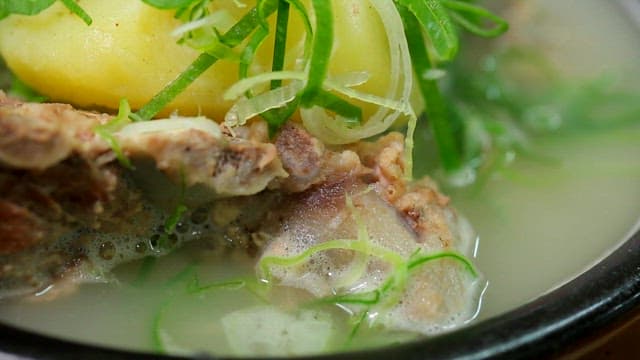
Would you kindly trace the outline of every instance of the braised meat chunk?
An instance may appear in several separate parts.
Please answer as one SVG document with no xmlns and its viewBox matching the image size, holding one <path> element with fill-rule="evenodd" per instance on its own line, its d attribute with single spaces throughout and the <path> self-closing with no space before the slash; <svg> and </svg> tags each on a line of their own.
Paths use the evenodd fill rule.
<svg viewBox="0 0 640 360">
<path fill-rule="evenodd" d="M 340 294 L 372 293 L 396 301 L 386 305 L 388 315 L 382 321 L 389 328 L 425 332 L 458 323 L 471 315 L 476 279 L 469 276 L 459 261 L 448 259 L 422 268 L 426 254 L 454 252 L 468 253 L 474 238 L 471 231 L 430 179 L 411 181 L 405 178 L 404 137 L 394 132 L 373 141 L 340 146 L 326 146 L 293 121 L 283 126 L 271 141 L 267 135 L 266 124 L 258 121 L 231 130 L 204 118 L 174 118 L 130 124 L 113 133 L 122 154 L 132 161 L 133 168 L 122 165 L 109 143 L 95 129 L 111 120 L 112 116 L 75 110 L 68 105 L 20 103 L 3 96 L 0 101 L 0 260 L 0 286 L 3 295 L 34 292 L 59 282 L 104 280 L 105 273 L 119 263 L 144 257 L 165 255 L 189 240 L 213 248 L 219 243 L 255 258 L 257 275 L 271 282 L 301 290 L 319 298 Z M 190 231 L 178 231 L 175 227 L 189 223 Z M 406 273 L 407 278 L 399 278 L 397 273 Z M 297 258 L 301 261 L 282 261 Z"/>
</svg>

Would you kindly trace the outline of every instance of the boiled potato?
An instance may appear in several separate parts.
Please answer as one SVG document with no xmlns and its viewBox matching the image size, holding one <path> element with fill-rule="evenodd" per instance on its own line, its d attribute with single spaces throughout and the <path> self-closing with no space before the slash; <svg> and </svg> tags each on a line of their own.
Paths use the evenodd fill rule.
<svg viewBox="0 0 640 360">
<path fill-rule="evenodd" d="M 11 70 L 27 84 L 55 101 L 68 102 L 81 107 L 96 107 L 117 109 L 120 98 L 126 98 L 133 108 L 139 108 L 179 74 L 198 56 L 198 52 L 186 46 L 179 45 L 170 34 L 180 24 L 171 11 L 162 11 L 135 0 L 84 0 L 79 4 L 93 17 L 93 24 L 88 26 L 58 3 L 36 16 L 13 15 L 0 22 L 0 52 Z M 333 59 L 330 72 L 335 74 L 351 71 L 368 71 L 371 79 L 359 88 L 380 95 L 384 94 L 388 81 L 388 45 L 379 17 L 366 0 L 333 0 L 336 36 Z M 231 61 L 223 60 L 218 62 L 197 80 L 165 109 L 163 115 L 176 111 L 183 115 L 203 114 L 221 121 L 231 104 L 221 98 L 224 91 L 237 80 L 238 64 Z M 296 58 L 301 56 L 304 32 L 300 18 L 292 12 L 288 43 L 288 68 L 293 68 Z M 256 73 L 270 69 L 272 37 L 262 48 L 252 72 Z M 253 5 L 251 1 L 243 1 L 248 6 L 243 8 L 234 1 L 215 1 L 213 6 L 224 7 L 238 20 Z"/>
</svg>

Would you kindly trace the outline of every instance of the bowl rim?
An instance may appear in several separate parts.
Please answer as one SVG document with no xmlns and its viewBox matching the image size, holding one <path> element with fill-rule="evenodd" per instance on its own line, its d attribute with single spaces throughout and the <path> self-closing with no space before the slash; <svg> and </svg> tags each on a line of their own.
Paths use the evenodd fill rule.
<svg viewBox="0 0 640 360">
<path fill-rule="evenodd" d="M 568 282 L 537 298 L 514 309 L 449 333 L 399 345 L 313 357 L 319 359 L 360 359 L 383 358 L 422 359 L 428 357 L 432 359 L 478 359 L 493 358 L 530 359 L 563 353 L 572 345 L 640 309 L 640 228 L 610 254 L 589 269 Z M 26 331 L 13 326 L 0 323 L 0 355 L 6 354 L 18 359 L 130 359 L 181 358 L 154 354 L 128 351 L 70 341 Z M 196 359 L 219 359 L 209 355 L 195 355 Z"/>
</svg>

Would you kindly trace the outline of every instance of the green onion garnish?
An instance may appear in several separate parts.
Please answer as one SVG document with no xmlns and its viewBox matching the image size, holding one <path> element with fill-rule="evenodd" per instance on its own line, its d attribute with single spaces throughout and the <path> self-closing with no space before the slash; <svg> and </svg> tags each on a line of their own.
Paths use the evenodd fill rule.
<svg viewBox="0 0 640 360">
<path fill-rule="evenodd" d="M 173 81 L 164 88 L 161 92 L 157 94 L 145 105 L 136 114 L 145 120 L 150 120 L 156 115 L 189 86 L 194 81 L 218 60 L 218 58 L 207 53 L 202 53 L 192 64 Z M 255 28 L 259 26 L 262 21 L 259 12 L 257 8 L 253 8 L 237 23 L 221 37 L 221 42 L 225 45 L 231 48 L 235 47 L 251 34 Z M 277 5 L 277 1 L 267 1 L 262 11 L 266 16 L 276 11 Z"/>
<path fill-rule="evenodd" d="M 88 26 L 92 24 L 92 20 L 90 16 L 81 8 L 75 0 L 60 0 L 64 5 L 66 7 L 72 12 L 85 22 Z"/>
<path fill-rule="evenodd" d="M 105 124 L 94 127 L 94 132 L 108 143 L 121 165 L 128 169 L 134 169 L 130 161 L 124 153 L 119 143 L 113 134 L 120 130 L 130 122 L 131 109 L 128 103 L 125 99 L 121 99 L 118 114 L 117 116 Z"/>
<path fill-rule="evenodd" d="M 426 31 L 438 58 L 444 61 L 452 60 L 456 56 L 459 46 L 459 40 L 456 29 L 453 25 L 448 13 L 442 4 L 440 0 L 396 0 L 397 8 L 403 8 L 408 10 L 420 24 L 420 26 L 414 25 L 410 26 L 415 30 L 418 31 L 417 35 L 422 33 L 422 30 Z M 417 47 L 424 48 L 424 42 Z M 403 18 L 406 26 L 406 14 Z"/>
<path fill-rule="evenodd" d="M 45 10 L 54 4 L 56 0 L 3 0 L 0 4 L 0 20 L 12 14 L 33 16 L 31 15 L 36 15 Z M 92 19 L 78 4 L 76 0 L 59 0 L 63 5 L 88 25 L 92 25 Z"/>
<path fill-rule="evenodd" d="M 495 37 L 501 35 L 508 30 L 508 22 L 500 17 L 483 8 L 468 2 L 452 0 L 442 0 L 443 5 L 451 10 L 450 17 L 457 23 L 468 31 L 476 35 L 484 37 Z M 485 19 L 494 23 L 493 28 L 485 28 L 483 22 Z"/>
<path fill-rule="evenodd" d="M 284 70 L 284 66 L 286 46 L 287 35 L 289 16 L 289 10 L 290 6 L 288 2 L 284 1 L 279 1 L 276 24 L 274 48 L 274 53 L 272 61 L 272 71 L 280 71 Z M 282 84 L 281 80 L 272 80 L 271 85 L 271 89 L 279 88 Z"/>
<path fill-rule="evenodd" d="M 397 6 L 402 17 L 405 28 L 405 34 L 408 43 L 414 70 L 416 74 L 416 81 L 420 89 L 425 102 L 426 107 L 425 111 L 438 146 L 443 167 L 447 170 L 452 171 L 458 169 L 462 164 L 462 153 L 458 141 L 456 130 L 459 126 L 453 123 L 454 119 L 449 113 L 436 80 L 424 76 L 433 68 L 433 66 L 426 49 L 420 44 L 424 44 L 424 40 L 419 22 L 412 13 L 402 6 Z"/>
</svg>

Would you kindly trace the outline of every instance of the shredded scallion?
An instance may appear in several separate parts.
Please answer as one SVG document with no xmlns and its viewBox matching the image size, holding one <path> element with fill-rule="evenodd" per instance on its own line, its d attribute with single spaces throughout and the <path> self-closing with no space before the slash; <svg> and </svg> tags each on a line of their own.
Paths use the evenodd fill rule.
<svg viewBox="0 0 640 360">
<path fill-rule="evenodd" d="M 93 129 L 95 133 L 108 143 L 121 165 L 128 169 L 134 169 L 130 161 L 124 153 L 117 139 L 115 138 L 114 133 L 118 131 L 131 122 L 130 121 L 131 108 L 125 99 L 121 99 L 118 114 L 117 116 L 105 124 L 97 126 Z"/>
</svg>

